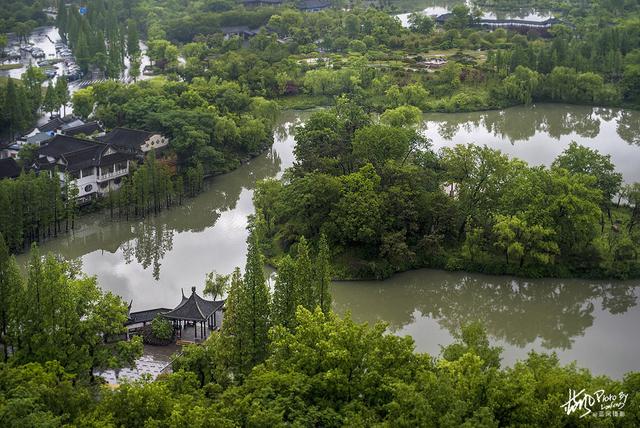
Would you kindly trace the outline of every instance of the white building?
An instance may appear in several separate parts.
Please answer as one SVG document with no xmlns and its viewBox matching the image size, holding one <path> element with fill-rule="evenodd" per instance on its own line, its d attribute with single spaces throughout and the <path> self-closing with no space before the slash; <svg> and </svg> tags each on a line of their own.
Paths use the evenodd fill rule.
<svg viewBox="0 0 640 428">
<path fill-rule="evenodd" d="M 40 170 L 57 170 L 62 182 L 67 174 L 73 179 L 79 191 L 78 197 L 83 203 L 95 197 L 103 195 L 120 187 L 123 177 L 129 174 L 130 162 L 135 159 L 135 155 L 119 148 L 103 143 L 62 135 L 56 135 L 52 138 L 44 142 L 42 146 L 38 151 L 39 159 L 34 167 Z"/>
</svg>

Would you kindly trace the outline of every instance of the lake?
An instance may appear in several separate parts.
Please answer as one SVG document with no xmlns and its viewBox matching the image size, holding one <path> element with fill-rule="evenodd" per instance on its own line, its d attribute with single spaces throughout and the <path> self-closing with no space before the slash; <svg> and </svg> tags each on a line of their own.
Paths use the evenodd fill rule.
<svg viewBox="0 0 640 428">
<path fill-rule="evenodd" d="M 438 354 L 439 346 L 452 343 L 452 333 L 462 323 L 480 319 L 486 324 L 493 343 L 504 347 L 504 362 L 509 365 L 532 350 L 557 352 L 563 363 L 575 360 L 595 373 L 620 377 L 626 372 L 640 369 L 640 310 L 637 305 L 640 292 L 640 281 L 530 280 L 431 270 L 420 270 L 397 275 L 385 281 L 337 282 L 333 284 L 334 307 L 340 313 L 351 312 L 354 319 L 363 322 L 386 320 L 395 334 L 412 334 L 420 351 Z M 207 180 L 205 192 L 183 204 L 146 221 L 111 221 L 102 214 L 80 218 L 73 234 L 43 243 L 42 249 L 82 260 L 84 272 L 97 277 L 101 286 L 123 297 L 136 310 L 177 305 L 180 300 L 180 290 L 196 286 L 201 293 L 206 272 L 230 273 L 235 266 L 245 266 L 247 216 L 253 213 L 252 194 L 257 180 L 278 176 L 293 163 L 293 127 L 303 122 L 310 112 L 282 112 L 272 149 L 231 173 Z M 640 180 L 640 112 L 553 104 L 486 112 L 425 115 L 425 134 L 430 138 L 435 149 L 460 143 L 486 144 L 535 164 L 548 164 L 573 140 L 611 155 L 627 182 Z M 23 263 L 28 256 L 22 255 L 18 259 Z"/>
<path fill-rule="evenodd" d="M 413 12 L 428 16 L 435 17 L 451 12 L 456 5 L 466 4 L 472 11 L 474 7 L 472 0 L 463 1 L 455 0 L 432 0 L 417 3 L 411 8 L 412 12 L 403 13 L 394 15 L 399 19 L 403 27 L 409 27 L 409 17 Z M 551 13 L 547 11 L 538 10 L 533 8 L 514 8 L 507 10 L 495 10 L 491 8 L 485 7 L 480 9 L 479 19 L 516 19 L 541 22 L 553 17 Z"/>
</svg>

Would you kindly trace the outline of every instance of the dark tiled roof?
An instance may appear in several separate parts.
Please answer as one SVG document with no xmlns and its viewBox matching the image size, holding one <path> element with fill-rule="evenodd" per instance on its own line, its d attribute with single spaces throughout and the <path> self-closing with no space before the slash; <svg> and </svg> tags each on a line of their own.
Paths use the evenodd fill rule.
<svg viewBox="0 0 640 428">
<path fill-rule="evenodd" d="M 218 310 L 222 308 L 224 304 L 224 300 L 218 301 L 212 301 L 204 299 L 195 293 L 195 286 L 192 289 L 192 294 L 187 298 L 183 295 L 182 301 L 180 303 L 176 308 L 163 314 L 164 317 L 170 319 L 177 319 L 201 322 L 206 320 L 210 317 Z"/>
<path fill-rule="evenodd" d="M 243 3 L 245 5 L 255 5 L 260 4 L 267 5 L 279 5 L 283 3 L 283 0 L 244 0 Z"/>
<path fill-rule="evenodd" d="M 86 167 L 97 166 L 105 166 L 112 165 L 118 162 L 135 158 L 135 156 L 128 153 L 118 152 L 104 155 L 107 150 L 108 146 L 101 144 L 95 147 L 69 153 L 62 156 L 62 158 L 65 162 L 67 171 L 76 171 Z"/>
<path fill-rule="evenodd" d="M 9 178 L 15 178 L 20 175 L 21 169 L 17 163 L 14 158 L 6 158 L 4 159 L 0 159 L 0 179 Z"/>
<path fill-rule="evenodd" d="M 37 151 L 42 156 L 46 156 L 51 157 L 57 160 L 61 159 L 66 167 L 66 171 L 75 171 L 92 166 L 104 166 L 113 164 L 120 161 L 135 158 L 133 154 L 118 151 L 117 147 L 111 147 L 105 143 L 81 139 L 64 135 L 56 135 Z M 106 154 L 109 148 L 116 153 Z"/>
<path fill-rule="evenodd" d="M 60 128 L 64 125 L 72 122 L 78 119 L 72 115 L 68 115 L 64 117 L 57 117 L 53 119 L 47 123 L 38 127 L 41 132 L 45 132 L 54 131 Z"/>
<path fill-rule="evenodd" d="M 128 320 L 125 323 L 125 325 L 130 325 L 145 322 L 151 322 L 157 316 L 171 310 L 167 308 L 158 308 L 142 311 L 134 312 L 130 312 Z"/>
<path fill-rule="evenodd" d="M 40 155 L 49 156 L 49 157 L 58 158 L 62 155 L 81 150 L 98 146 L 104 147 L 104 144 L 96 142 L 64 135 L 56 135 L 47 141 L 43 142 L 43 146 L 38 151 Z"/>
<path fill-rule="evenodd" d="M 331 6 L 331 3 L 327 0 L 302 0 L 299 5 L 299 9 L 303 10 L 322 9 L 327 8 Z"/>
<path fill-rule="evenodd" d="M 252 34 L 257 34 L 257 30 L 250 29 L 248 26 L 227 26 L 225 27 L 221 27 L 221 32 L 224 34 L 239 34 L 243 33 Z"/>
<path fill-rule="evenodd" d="M 131 148 L 139 150 L 142 144 L 144 144 L 154 133 L 146 131 L 129 129 L 127 128 L 115 128 L 99 139 L 107 144 Z"/>
<path fill-rule="evenodd" d="M 97 132 L 102 132 L 103 130 L 100 124 L 96 121 L 92 121 L 79 126 L 71 127 L 73 128 L 68 128 L 63 131 L 64 135 L 73 136 L 81 134 L 90 135 Z"/>
</svg>

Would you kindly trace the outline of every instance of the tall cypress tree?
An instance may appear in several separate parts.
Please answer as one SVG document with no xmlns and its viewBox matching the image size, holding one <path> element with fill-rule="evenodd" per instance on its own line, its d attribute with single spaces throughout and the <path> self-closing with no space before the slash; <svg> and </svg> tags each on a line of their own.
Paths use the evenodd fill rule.
<svg viewBox="0 0 640 428">
<path fill-rule="evenodd" d="M 241 299 L 241 295 L 244 291 L 244 287 L 240 269 L 236 268 L 231 277 L 230 285 L 225 305 L 224 316 L 221 329 L 221 337 L 223 345 L 221 350 L 225 365 L 234 373 L 240 373 L 242 365 L 241 360 L 241 356 L 245 353 L 244 348 L 243 335 L 240 334 L 241 327 L 239 313 Z"/>
<path fill-rule="evenodd" d="M 4 117 L 9 133 L 9 138 L 13 140 L 16 133 L 27 126 L 30 118 L 30 112 L 26 104 L 25 94 L 23 89 L 14 83 L 13 79 L 9 78 L 7 82 L 5 97 L 5 104 L 3 109 Z"/>
<path fill-rule="evenodd" d="M 297 246 L 296 269 L 295 281 L 299 298 L 298 304 L 301 305 L 311 311 L 313 311 L 317 305 L 316 288 L 314 285 L 314 274 L 309 252 L 309 248 L 305 237 L 302 236 Z"/>
<path fill-rule="evenodd" d="M 263 361 L 267 354 L 269 322 L 269 292 L 264 275 L 263 260 L 257 235 L 252 229 L 248 239 L 248 251 L 244 279 L 244 289 L 240 296 L 238 311 L 240 331 L 239 333 L 242 340 L 246 345 L 242 360 L 244 369 L 247 373 L 253 366 Z"/>
<path fill-rule="evenodd" d="M 127 51 L 129 56 L 131 57 L 140 52 L 139 43 L 139 37 L 138 32 L 137 25 L 135 21 L 131 19 L 127 20 Z"/>
<path fill-rule="evenodd" d="M 2 345 L 4 353 L 4 361 L 6 362 L 8 358 L 8 350 L 15 332 L 13 330 L 15 326 L 15 319 L 17 315 L 17 308 L 22 288 L 22 280 L 18 266 L 14 258 L 10 255 L 9 250 L 5 243 L 4 236 L 0 233 L 0 342 Z"/>
<path fill-rule="evenodd" d="M 279 262 L 276 280 L 274 288 L 272 308 L 272 323 L 275 325 L 281 325 L 291 330 L 294 326 L 296 309 L 298 304 L 298 299 L 296 283 L 296 264 L 288 254 Z"/>
<path fill-rule="evenodd" d="M 68 84 L 66 76 L 62 76 L 58 78 L 55 86 L 58 105 L 63 107 L 63 115 L 66 115 L 66 108 L 67 104 L 70 100 L 69 92 L 68 88 Z"/>
<path fill-rule="evenodd" d="M 331 310 L 331 296 L 329 288 L 331 280 L 330 252 L 326 237 L 323 233 L 320 238 L 318 252 L 315 265 L 315 277 L 317 289 L 316 293 L 318 300 L 318 304 L 325 315 Z"/>
</svg>

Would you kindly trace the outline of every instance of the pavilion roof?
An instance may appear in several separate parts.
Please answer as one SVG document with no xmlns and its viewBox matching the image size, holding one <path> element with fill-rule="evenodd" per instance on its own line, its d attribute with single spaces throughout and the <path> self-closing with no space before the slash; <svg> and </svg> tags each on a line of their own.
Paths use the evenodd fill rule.
<svg viewBox="0 0 640 428">
<path fill-rule="evenodd" d="M 199 296 L 196 292 L 193 286 L 191 296 L 187 297 L 183 293 L 181 301 L 174 309 L 163 314 L 164 318 L 201 322 L 205 321 L 213 315 L 217 310 L 221 309 L 224 304 L 224 300 L 216 301 L 207 300 Z"/>
</svg>

